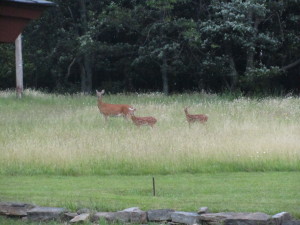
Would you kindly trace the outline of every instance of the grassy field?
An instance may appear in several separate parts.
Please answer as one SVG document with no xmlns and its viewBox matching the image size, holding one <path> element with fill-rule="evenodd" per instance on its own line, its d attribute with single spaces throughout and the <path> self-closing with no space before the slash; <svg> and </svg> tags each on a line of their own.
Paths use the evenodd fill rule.
<svg viewBox="0 0 300 225">
<path fill-rule="evenodd" d="M 300 99 L 296 97 L 253 98 L 237 97 L 227 95 L 221 96 L 205 93 L 164 96 L 158 93 L 152 94 L 104 95 L 104 102 L 132 104 L 137 110 L 136 116 L 155 116 L 158 120 L 156 127 L 135 127 L 131 121 L 120 118 L 112 118 L 106 123 L 98 110 L 96 96 L 67 95 L 48 94 L 26 89 L 24 99 L 16 99 L 14 91 L 0 91 L 0 201 L 21 201 L 46 206 L 66 207 L 73 210 L 85 207 L 97 210 L 119 210 L 129 207 L 138 206 L 144 210 L 163 208 L 172 208 L 180 210 L 195 211 L 202 206 L 208 206 L 214 211 L 259 211 L 271 214 L 286 210 L 299 219 L 300 154 Z M 194 124 L 189 129 L 183 110 L 188 105 L 190 113 L 203 113 L 208 115 L 209 119 L 206 125 Z M 157 179 L 157 196 L 153 198 L 151 181 L 153 175 Z M 17 221 L 0 218 L 0 224 L 17 224 Z"/>
<path fill-rule="evenodd" d="M 137 108 L 136 115 L 143 116 L 151 115 L 158 119 L 157 126 L 153 129 L 146 127 L 136 128 L 131 121 L 127 121 L 122 118 L 110 118 L 106 124 L 96 105 L 97 101 L 96 96 L 64 95 L 52 95 L 26 89 L 24 98 L 20 100 L 15 98 L 15 93 L 8 91 L 0 92 L 0 143 L 0 174 L 5 175 L 144 175 L 188 173 L 218 172 L 265 171 L 300 171 L 300 99 L 295 97 L 251 99 L 239 97 L 221 96 L 210 94 L 190 94 L 166 96 L 157 94 L 104 95 L 104 101 L 112 103 L 128 103 Z M 206 125 L 195 124 L 189 129 L 182 109 L 186 106 L 190 106 L 190 113 L 208 113 L 209 119 Z"/>
</svg>

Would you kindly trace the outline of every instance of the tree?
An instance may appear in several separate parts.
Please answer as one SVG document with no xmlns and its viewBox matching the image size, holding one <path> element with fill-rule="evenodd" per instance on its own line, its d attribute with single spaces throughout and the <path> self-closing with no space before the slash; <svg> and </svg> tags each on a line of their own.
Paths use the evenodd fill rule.
<svg viewBox="0 0 300 225">
<path fill-rule="evenodd" d="M 6 89 L 10 87 L 14 87 L 15 85 L 15 62 L 14 53 L 15 55 L 14 48 L 14 44 L 0 44 L 0 89 Z"/>
<path fill-rule="evenodd" d="M 260 30 L 259 27 L 260 23 L 265 22 L 270 15 L 270 10 L 268 9 L 266 0 L 249 0 L 245 1 L 234 0 L 230 1 L 215 1 L 210 5 L 211 17 L 208 21 L 200 22 L 200 31 L 202 35 L 205 50 L 211 54 L 212 53 L 216 56 L 222 57 L 228 64 L 228 77 L 230 77 L 230 82 L 228 86 L 230 90 L 234 90 L 238 88 L 240 84 L 242 75 L 251 76 L 256 67 L 265 67 L 259 59 L 259 53 L 264 50 L 275 52 L 278 46 L 278 40 L 272 33 L 267 30 Z M 255 62 L 255 56 L 257 57 Z"/>
<path fill-rule="evenodd" d="M 131 91 L 152 91 L 161 90 L 166 94 L 179 91 L 204 89 L 218 92 L 225 90 L 251 92 L 262 91 L 266 92 L 278 89 L 286 91 L 299 89 L 300 78 L 299 73 L 300 44 L 299 15 L 300 5 L 297 1 L 237 0 L 218 0 L 214 1 L 204 0 L 104 0 L 100 1 L 82 0 L 54 0 L 58 6 L 47 10 L 39 20 L 32 22 L 23 34 L 24 80 L 24 86 L 54 91 L 90 93 L 92 89 L 102 87 L 112 92 Z M 1 88 L 14 87 L 14 65 L 13 47 L 10 55 L 8 47 L 0 45 L 0 74 Z"/>
<path fill-rule="evenodd" d="M 139 56 L 136 58 L 135 63 L 141 63 L 147 60 L 152 60 L 159 66 L 161 74 L 162 84 L 162 89 L 164 94 L 169 94 L 169 75 L 172 66 L 172 62 L 177 62 L 180 54 L 182 45 L 181 45 L 179 37 L 182 30 L 178 29 L 179 28 L 179 24 L 172 13 L 174 6 L 178 3 L 183 2 L 180 0 L 148 0 L 147 5 L 149 9 L 151 17 L 149 22 L 142 31 L 144 37 L 143 44 L 139 48 Z"/>
<path fill-rule="evenodd" d="M 95 50 L 95 65 L 97 70 L 102 72 L 96 78 L 96 82 L 100 80 L 102 88 L 106 88 L 110 90 L 110 92 L 119 92 L 127 89 L 133 90 L 132 78 L 133 74 L 133 70 L 131 64 L 137 53 L 137 39 L 139 38 L 140 20 L 145 12 L 141 12 L 139 7 L 136 6 L 127 1 L 120 0 L 111 2 L 103 6 L 101 11 L 96 13 L 95 17 L 96 19 L 88 26 L 92 27 L 91 32 L 91 36 L 94 42 Z"/>
<path fill-rule="evenodd" d="M 42 82 L 48 81 L 45 85 L 52 86 L 57 90 L 74 86 L 69 80 L 71 76 L 80 78 L 80 89 L 82 93 L 90 93 L 92 89 L 93 63 L 92 58 L 94 51 L 92 38 L 90 38 L 89 23 L 89 9 L 94 7 L 85 0 L 69 1 L 55 0 L 60 7 L 49 9 L 42 18 L 34 23 L 26 31 L 24 48 L 25 46 L 27 50 L 26 56 L 30 58 L 29 61 L 34 61 L 35 68 L 32 74 L 36 74 L 36 85 L 43 86 Z M 41 71 L 48 79 L 39 78 Z"/>
</svg>

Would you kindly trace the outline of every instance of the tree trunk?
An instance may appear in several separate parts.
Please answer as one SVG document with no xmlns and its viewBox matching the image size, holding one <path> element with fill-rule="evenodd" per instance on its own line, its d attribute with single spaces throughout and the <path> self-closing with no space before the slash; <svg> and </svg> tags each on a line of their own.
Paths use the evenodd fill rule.
<svg viewBox="0 0 300 225">
<path fill-rule="evenodd" d="M 83 61 L 84 59 L 83 65 L 84 63 L 85 74 L 84 72 L 85 77 L 83 83 L 84 81 L 84 89 L 82 89 L 82 92 L 86 94 L 90 94 L 92 90 L 92 72 L 91 63 L 91 59 L 90 55 L 86 54 L 84 54 Z"/>
<path fill-rule="evenodd" d="M 236 90 L 235 89 L 237 88 L 238 78 L 239 75 L 236 69 L 236 67 L 232 53 L 231 44 L 232 43 L 225 43 L 225 49 L 226 53 L 229 58 L 229 66 L 230 70 L 229 74 L 230 80 L 231 78 L 230 91 Z"/>
<path fill-rule="evenodd" d="M 163 93 L 166 95 L 170 94 L 169 93 L 168 76 L 168 70 L 167 59 L 165 54 L 164 52 L 163 58 L 163 62 L 161 66 L 162 81 L 163 83 Z"/>
<path fill-rule="evenodd" d="M 86 74 L 84 66 L 82 61 L 79 62 L 80 70 L 81 86 L 81 92 L 84 93 L 85 93 L 84 91 L 86 88 Z"/>
<path fill-rule="evenodd" d="M 89 53 L 85 52 L 84 54 L 83 52 L 82 62 L 80 62 L 80 67 L 84 67 L 82 68 L 81 69 L 81 91 L 85 94 L 91 93 L 92 87 L 92 79 L 93 75 L 92 70 L 91 56 Z M 87 16 L 86 4 L 86 0 L 80 0 L 80 15 L 81 17 L 82 35 L 86 34 L 88 29 Z"/>
<path fill-rule="evenodd" d="M 247 54 L 247 55 L 246 72 L 254 68 L 254 62 L 255 48 L 256 42 L 252 43 L 252 48 L 248 49 Z M 256 38 L 258 31 L 258 26 L 260 22 L 259 18 L 256 18 L 254 24 L 254 34 L 255 38 Z M 248 17 L 249 21 L 252 21 L 253 13 L 254 12 L 249 12 Z"/>
<path fill-rule="evenodd" d="M 254 68 L 254 52 L 251 50 L 250 49 L 247 53 L 247 61 L 246 68 L 246 72 Z"/>
<path fill-rule="evenodd" d="M 236 90 L 238 81 L 238 72 L 237 72 L 233 56 L 232 55 L 228 56 L 230 57 L 229 60 L 230 67 L 231 73 L 230 71 L 231 83 L 231 90 Z"/>
<path fill-rule="evenodd" d="M 299 59 L 294 62 L 281 68 L 282 71 L 285 71 L 294 67 L 298 65 L 299 63 L 300 65 L 300 59 Z"/>
<path fill-rule="evenodd" d="M 84 94 L 90 94 L 92 90 L 92 72 L 90 71 L 91 67 L 90 64 L 91 64 L 89 55 L 85 54 L 84 53 L 83 61 L 79 62 L 80 67 L 81 85 L 81 92 Z"/>
</svg>

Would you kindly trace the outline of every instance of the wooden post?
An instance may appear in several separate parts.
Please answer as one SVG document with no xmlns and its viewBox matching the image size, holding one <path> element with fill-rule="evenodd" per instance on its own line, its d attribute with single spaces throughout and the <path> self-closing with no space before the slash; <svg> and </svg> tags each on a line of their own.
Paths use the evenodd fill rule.
<svg viewBox="0 0 300 225">
<path fill-rule="evenodd" d="M 153 196 L 156 196 L 155 183 L 155 179 L 153 176 L 152 178 L 153 192 Z"/>
<path fill-rule="evenodd" d="M 22 38 L 21 34 L 20 34 L 15 41 L 15 49 L 16 67 L 16 93 L 18 98 L 20 98 L 22 97 L 23 89 L 23 67 L 22 50 Z"/>
</svg>

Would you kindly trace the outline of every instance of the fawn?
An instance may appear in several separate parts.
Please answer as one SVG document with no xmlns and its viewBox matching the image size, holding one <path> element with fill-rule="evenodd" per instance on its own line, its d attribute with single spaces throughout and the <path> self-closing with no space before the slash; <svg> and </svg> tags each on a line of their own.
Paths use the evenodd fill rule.
<svg viewBox="0 0 300 225">
<path fill-rule="evenodd" d="M 148 125 L 152 127 L 153 129 L 153 127 L 156 123 L 157 122 L 156 118 L 152 117 L 137 117 L 132 114 L 130 116 L 134 124 L 139 127 L 142 125 Z"/>
<path fill-rule="evenodd" d="M 191 123 L 197 122 L 204 123 L 208 120 L 208 116 L 203 114 L 194 114 L 196 115 L 189 114 L 187 110 L 188 109 L 187 106 L 184 110 L 186 117 L 188 124 L 189 122 L 189 127 Z"/>
<path fill-rule="evenodd" d="M 103 114 L 106 122 L 109 115 L 110 116 L 122 116 L 126 119 L 127 119 L 129 115 L 133 115 L 133 114 L 135 110 L 136 109 L 131 106 L 126 104 L 114 104 L 104 103 L 102 100 L 102 95 L 106 92 L 103 90 L 100 92 L 99 93 L 96 89 L 96 93 L 98 97 L 98 107 L 101 114 Z"/>
</svg>

